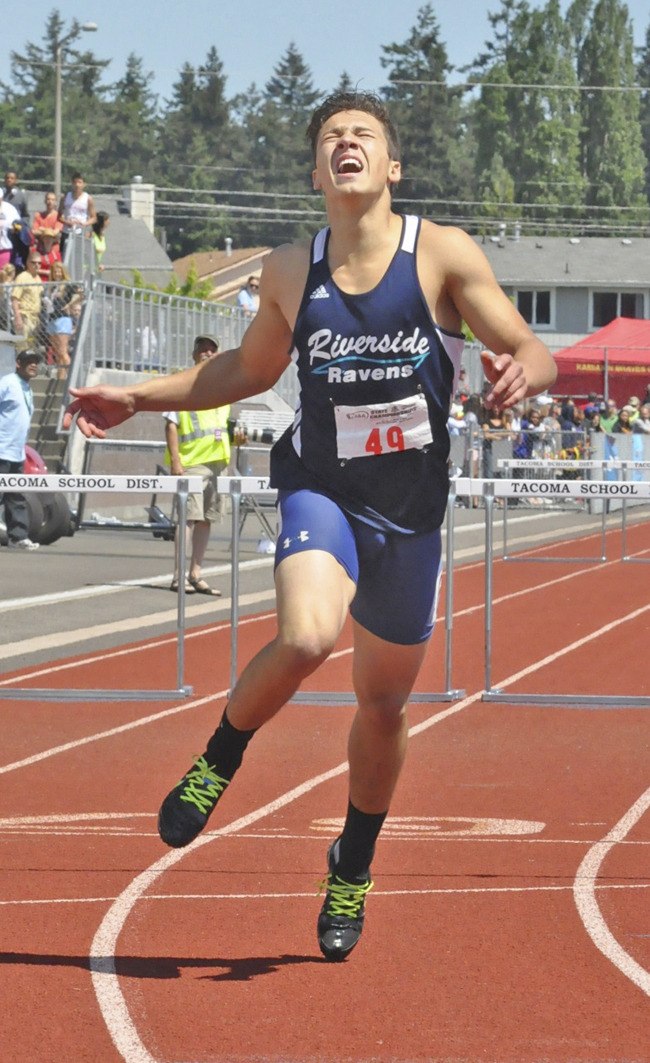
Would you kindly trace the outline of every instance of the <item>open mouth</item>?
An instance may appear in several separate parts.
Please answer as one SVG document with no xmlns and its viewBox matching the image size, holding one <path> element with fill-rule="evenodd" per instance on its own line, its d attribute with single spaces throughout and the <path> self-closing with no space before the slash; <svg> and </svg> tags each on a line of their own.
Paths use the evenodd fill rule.
<svg viewBox="0 0 650 1063">
<path fill-rule="evenodd" d="M 340 175 L 361 173 L 362 169 L 362 163 L 355 157 L 343 157 L 338 163 L 336 172 Z"/>
</svg>

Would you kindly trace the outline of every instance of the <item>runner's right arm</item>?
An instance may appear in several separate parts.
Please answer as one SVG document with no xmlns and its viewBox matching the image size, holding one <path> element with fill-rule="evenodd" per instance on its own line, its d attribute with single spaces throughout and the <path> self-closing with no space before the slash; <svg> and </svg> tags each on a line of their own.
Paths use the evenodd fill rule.
<svg viewBox="0 0 650 1063">
<path fill-rule="evenodd" d="M 155 377 L 140 384 L 123 387 L 102 386 L 70 389 L 74 398 L 66 411 L 62 427 L 69 428 L 76 415 L 78 427 L 86 437 L 104 438 L 107 430 L 118 425 L 139 411 L 194 410 L 217 408 L 263 392 L 274 384 L 288 365 L 292 331 L 280 306 L 284 276 L 284 260 L 291 249 L 280 248 L 269 256 L 263 269 L 260 290 L 260 309 L 246 331 L 240 346 L 182 372 L 167 376 Z"/>
</svg>

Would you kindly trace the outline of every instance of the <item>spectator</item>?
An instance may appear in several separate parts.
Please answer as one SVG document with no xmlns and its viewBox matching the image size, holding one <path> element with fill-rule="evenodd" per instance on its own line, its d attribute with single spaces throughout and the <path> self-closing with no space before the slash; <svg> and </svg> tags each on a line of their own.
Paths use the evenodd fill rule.
<svg viewBox="0 0 650 1063">
<path fill-rule="evenodd" d="M 96 220 L 92 227 L 93 236 L 92 236 L 95 252 L 95 258 L 98 271 L 103 271 L 104 267 L 102 262 L 106 249 L 106 230 L 109 224 L 110 219 L 108 213 L 104 211 L 97 211 Z"/>
<path fill-rule="evenodd" d="M 26 349 L 17 354 L 15 373 L 9 373 L 0 379 L 0 473 L 22 473 L 24 464 L 25 448 L 34 407 L 30 381 L 38 372 L 43 357 L 38 351 Z M 29 517 L 27 505 L 24 495 L 17 493 L 4 493 L 2 497 L 9 548 L 31 551 L 37 549 L 39 544 L 29 539 Z"/>
<path fill-rule="evenodd" d="M 32 227 L 32 231 L 35 237 L 44 229 L 54 230 L 59 234 L 63 227 L 58 218 L 58 211 L 57 207 L 56 196 L 54 192 L 49 192 L 45 194 L 44 207 L 44 211 L 35 213 Z"/>
<path fill-rule="evenodd" d="M 41 314 L 43 294 L 43 286 L 39 273 L 41 266 L 41 255 L 33 248 L 27 258 L 26 269 L 18 275 L 13 285 L 12 304 L 15 334 L 24 336 L 28 341 L 39 344 L 39 327 Z"/>
<path fill-rule="evenodd" d="M 4 200 L 4 190 L 0 188 L 0 268 L 2 268 L 11 262 L 13 258 L 13 230 L 15 224 L 20 224 L 20 215 L 14 206 L 8 201 Z"/>
<path fill-rule="evenodd" d="M 237 306 L 243 310 L 246 317 L 253 317 L 257 312 L 259 308 L 259 278 L 254 275 L 250 275 L 245 286 L 239 291 L 237 298 Z"/>
<path fill-rule="evenodd" d="M 607 434 L 611 434 L 618 417 L 618 409 L 616 403 L 613 399 L 608 399 L 605 405 L 605 411 L 601 411 L 601 415 L 600 419 L 601 427 Z"/>
<path fill-rule="evenodd" d="M 16 273 L 14 265 L 10 263 L 0 268 L 0 331 L 11 331 L 11 322 L 12 318 L 11 309 L 11 298 L 12 284 Z"/>
<path fill-rule="evenodd" d="M 633 428 L 630 418 L 632 407 L 625 405 L 619 412 L 618 417 L 613 427 L 612 431 L 615 433 L 628 434 L 632 433 Z"/>
<path fill-rule="evenodd" d="M 35 238 L 35 247 L 41 258 L 41 265 L 39 273 L 41 280 L 45 282 L 50 280 L 50 274 L 52 266 L 62 262 L 59 244 L 59 231 L 53 229 L 41 228 Z"/>
<path fill-rule="evenodd" d="M 638 415 L 633 424 L 633 432 L 650 435 L 650 404 L 646 403 L 639 407 Z"/>
<path fill-rule="evenodd" d="M 187 549 L 186 555 L 189 560 L 189 573 L 186 579 L 179 569 L 179 548 L 177 531 L 174 575 L 169 589 L 178 592 L 179 579 L 184 579 L 186 593 L 198 593 L 220 597 L 220 592 L 212 588 L 201 575 L 201 569 L 210 534 L 211 522 L 219 517 L 219 501 L 217 489 L 217 478 L 228 465 L 230 458 L 230 444 L 228 432 L 229 405 L 212 410 L 169 412 L 164 413 L 167 448 L 164 460 L 173 475 L 190 475 L 201 476 L 203 483 L 203 494 L 189 496 L 188 503 Z M 211 336 L 197 336 L 194 342 L 192 357 L 194 364 L 198 365 L 216 356 L 219 348 L 218 340 Z"/>
<path fill-rule="evenodd" d="M 639 410 L 641 405 L 641 401 L 639 397 L 634 395 L 629 398 L 627 406 L 631 407 L 630 420 L 632 424 L 636 421 L 639 415 Z"/>
<path fill-rule="evenodd" d="M 8 170 L 5 175 L 3 194 L 5 201 L 9 202 L 17 211 L 21 220 L 29 225 L 29 212 L 27 206 L 27 200 L 25 192 L 17 187 L 18 178 L 16 172 L 12 170 Z"/>
<path fill-rule="evenodd" d="M 75 327 L 73 312 L 75 304 L 80 302 L 80 296 L 77 287 L 70 282 L 69 274 L 61 262 L 56 262 L 51 268 L 49 278 L 52 284 L 45 298 L 48 313 L 47 334 L 57 368 L 57 379 L 66 379 L 70 362 L 70 343 Z"/>
<path fill-rule="evenodd" d="M 490 410 L 482 424 L 483 441 L 482 452 L 482 474 L 484 478 L 493 478 L 499 474 L 495 467 L 493 445 L 506 437 L 506 426 L 502 412 Z"/>
<path fill-rule="evenodd" d="M 65 242 L 71 232 L 84 232 L 89 235 L 96 220 L 96 213 L 92 198 L 85 190 L 85 181 L 81 173 L 77 172 L 72 175 L 71 182 L 71 188 L 61 199 L 59 206 L 58 220 L 62 223 L 61 244 L 62 257 L 64 257 Z"/>
</svg>

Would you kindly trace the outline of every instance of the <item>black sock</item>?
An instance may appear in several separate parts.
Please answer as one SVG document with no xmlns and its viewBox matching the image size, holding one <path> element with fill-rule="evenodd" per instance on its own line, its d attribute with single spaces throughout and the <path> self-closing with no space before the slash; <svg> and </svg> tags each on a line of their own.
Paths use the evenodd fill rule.
<svg viewBox="0 0 650 1063">
<path fill-rule="evenodd" d="M 207 744 L 205 758 L 210 766 L 214 768 L 220 777 L 231 780 L 233 776 L 241 764 L 245 750 L 256 729 L 245 731 L 239 730 L 230 723 L 226 714 L 227 708 L 223 714 L 220 724 Z"/>
<path fill-rule="evenodd" d="M 367 873 L 374 855 L 376 841 L 388 812 L 373 814 L 361 812 L 349 800 L 346 820 L 340 839 L 337 870 L 342 878 L 351 881 L 357 878 L 363 878 Z"/>
</svg>

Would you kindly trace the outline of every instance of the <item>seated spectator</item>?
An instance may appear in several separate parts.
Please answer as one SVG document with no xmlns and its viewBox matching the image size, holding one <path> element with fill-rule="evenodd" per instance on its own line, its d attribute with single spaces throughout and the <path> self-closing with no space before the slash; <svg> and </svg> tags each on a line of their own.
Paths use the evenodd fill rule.
<svg viewBox="0 0 650 1063">
<path fill-rule="evenodd" d="M 17 211 L 21 220 L 29 225 L 29 212 L 27 206 L 27 200 L 25 192 L 18 188 L 18 182 L 17 173 L 12 170 L 8 170 L 5 175 L 3 193 L 5 201 L 10 203 Z"/>
<path fill-rule="evenodd" d="M 95 252 L 96 264 L 98 271 L 103 271 L 104 267 L 102 262 L 106 249 L 106 231 L 110 220 L 108 212 L 98 210 L 95 222 L 92 227 L 92 236 Z"/>
<path fill-rule="evenodd" d="M 43 338 L 40 334 L 39 329 L 43 295 L 43 285 L 39 274 L 41 263 L 40 254 L 33 248 L 27 258 L 26 269 L 17 276 L 12 287 L 12 304 L 14 333 L 23 336 L 33 347 L 43 347 Z"/>
<path fill-rule="evenodd" d="M 247 317 L 253 317 L 257 312 L 259 308 L 259 278 L 252 274 L 248 279 L 245 287 L 240 290 L 237 297 L 237 306 L 241 308 Z"/>
<path fill-rule="evenodd" d="M 43 230 L 53 230 L 60 234 L 63 227 L 61 222 L 58 219 L 58 212 L 55 192 L 49 192 L 45 194 L 45 204 L 43 212 L 35 212 L 32 230 L 35 237 Z"/>
<path fill-rule="evenodd" d="M 61 262 L 57 262 L 51 267 L 49 279 L 54 286 L 50 288 L 45 300 L 48 314 L 47 327 L 47 335 L 57 368 L 57 379 L 66 379 L 70 362 L 70 344 L 76 325 L 76 307 L 81 305 L 81 297 L 78 288 L 70 282 L 69 275 Z"/>
<path fill-rule="evenodd" d="M 20 224 L 20 216 L 17 210 L 12 206 L 10 202 L 4 200 L 4 192 L 0 188 L 0 268 L 2 268 L 11 262 L 13 258 L 13 231 L 15 223 Z"/>
</svg>

